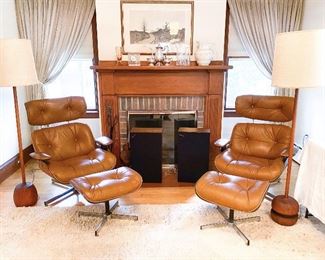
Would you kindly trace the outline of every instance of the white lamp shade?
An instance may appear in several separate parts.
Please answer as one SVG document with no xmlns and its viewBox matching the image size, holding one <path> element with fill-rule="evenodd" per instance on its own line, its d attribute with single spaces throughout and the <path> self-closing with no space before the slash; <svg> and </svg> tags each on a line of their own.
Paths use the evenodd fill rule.
<svg viewBox="0 0 325 260">
<path fill-rule="evenodd" d="M 300 31 L 284 33 L 281 33 L 276 36 L 272 76 L 272 86 L 283 88 L 295 88 L 314 87 L 325 86 L 325 29 L 320 30 Z"/>
<path fill-rule="evenodd" d="M 24 86 L 29 85 L 37 84 L 39 83 L 35 67 L 35 64 L 31 44 L 30 40 L 22 39 L 0 39 L 0 87 Z"/>
</svg>

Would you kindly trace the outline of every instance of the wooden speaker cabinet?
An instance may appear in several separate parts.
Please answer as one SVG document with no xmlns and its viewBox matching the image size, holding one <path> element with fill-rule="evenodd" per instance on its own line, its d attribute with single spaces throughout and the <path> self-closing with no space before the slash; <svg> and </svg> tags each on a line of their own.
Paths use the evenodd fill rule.
<svg viewBox="0 0 325 260">
<path fill-rule="evenodd" d="M 178 182 L 196 182 L 204 173 L 208 171 L 209 165 L 209 148 L 210 130 L 201 128 L 179 128 L 177 142 L 177 154 L 178 162 L 177 166 L 178 174 Z"/>
<path fill-rule="evenodd" d="M 130 157 L 131 167 L 138 172 L 143 177 L 143 182 L 150 183 L 160 183 L 162 180 L 162 128 L 132 128 L 130 134 L 130 144 L 131 152 Z"/>
</svg>

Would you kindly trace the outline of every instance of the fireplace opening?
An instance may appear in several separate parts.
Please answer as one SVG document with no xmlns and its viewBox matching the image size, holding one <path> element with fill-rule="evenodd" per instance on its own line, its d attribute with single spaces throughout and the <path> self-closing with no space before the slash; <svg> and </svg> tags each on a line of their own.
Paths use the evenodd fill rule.
<svg viewBox="0 0 325 260">
<path fill-rule="evenodd" d="M 127 118 L 127 137 L 130 144 L 130 133 L 131 129 L 135 127 L 148 128 L 162 128 L 162 164 L 177 164 L 177 158 L 176 154 L 177 148 L 177 143 L 178 129 L 181 127 L 197 127 L 198 111 L 128 111 Z"/>
</svg>

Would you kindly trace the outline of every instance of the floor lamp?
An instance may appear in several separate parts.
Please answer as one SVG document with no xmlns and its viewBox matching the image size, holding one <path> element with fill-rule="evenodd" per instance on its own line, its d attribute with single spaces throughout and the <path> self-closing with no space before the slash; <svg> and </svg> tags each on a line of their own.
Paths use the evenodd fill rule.
<svg viewBox="0 0 325 260">
<path fill-rule="evenodd" d="M 36 72 L 34 59 L 32 51 L 31 42 L 25 39 L 0 39 L 0 87 L 12 87 L 13 91 L 15 110 L 18 142 L 20 166 L 22 181 L 22 183 L 16 185 L 13 196 L 15 205 L 18 207 L 35 205 L 38 199 L 37 191 L 35 187 L 32 183 L 26 182 L 25 168 L 23 154 L 22 140 L 17 92 L 16 87 L 37 84 L 39 83 Z"/>
<path fill-rule="evenodd" d="M 293 225 L 297 222 L 299 209 L 299 204 L 295 199 L 289 196 L 290 180 L 291 174 L 294 145 L 296 122 L 296 116 L 298 100 L 298 88 L 304 88 L 325 86 L 325 30 L 312 30 L 308 31 L 298 31 L 278 34 L 275 43 L 275 49 L 273 65 L 272 81 L 272 85 L 276 87 L 295 89 L 294 112 L 292 121 L 291 136 L 285 188 L 285 194 L 277 196 L 273 199 L 272 204 L 271 217 L 276 223 L 287 226 Z"/>
</svg>

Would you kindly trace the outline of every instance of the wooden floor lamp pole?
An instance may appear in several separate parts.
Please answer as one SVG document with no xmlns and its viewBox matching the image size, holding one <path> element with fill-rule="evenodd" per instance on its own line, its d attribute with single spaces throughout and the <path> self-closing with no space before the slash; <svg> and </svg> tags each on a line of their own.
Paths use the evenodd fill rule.
<svg viewBox="0 0 325 260">
<path fill-rule="evenodd" d="M 287 172 L 286 177 L 285 190 L 285 194 L 276 196 L 272 201 L 271 218 L 277 223 L 281 225 L 289 226 L 293 225 L 297 222 L 298 218 L 299 206 L 298 202 L 293 198 L 289 196 L 290 184 L 292 167 L 294 148 L 294 144 L 296 123 L 297 105 L 299 92 L 297 88 L 295 90 L 294 104 L 292 121 L 289 152 Z"/>
<path fill-rule="evenodd" d="M 17 90 L 15 86 L 13 87 L 13 91 L 15 110 L 16 120 L 17 132 L 19 152 L 19 157 L 20 167 L 22 179 L 22 183 L 18 184 L 15 188 L 13 197 L 15 205 L 18 207 L 27 206 L 32 206 L 36 204 L 38 199 L 38 196 L 37 191 L 35 187 L 32 183 L 26 182 L 25 166 L 24 161 L 22 141 L 20 121 L 18 101 L 17 94 Z"/>
<path fill-rule="evenodd" d="M 292 123 L 291 130 L 291 134 L 289 152 L 288 162 L 286 178 L 285 193 L 285 197 L 289 197 L 290 184 L 292 168 L 293 157 L 294 149 L 295 130 L 296 126 L 296 122 L 297 106 L 299 91 L 298 89 L 295 89 L 294 105 Z"/>
<path fill-rule="evenodd" d="M 19 156 L 20 167 L 22 178 L 22 183 L 26 183 L 25 168 L 23 155 L 22 140 L 21 132 L 20 119 L 18 102 L 17 91 L 16 87 L 14 85 L 13 90 L 13 91 L 15 110 L 16 121 L 17 133 L 18 140 Z"/>
</svg>

